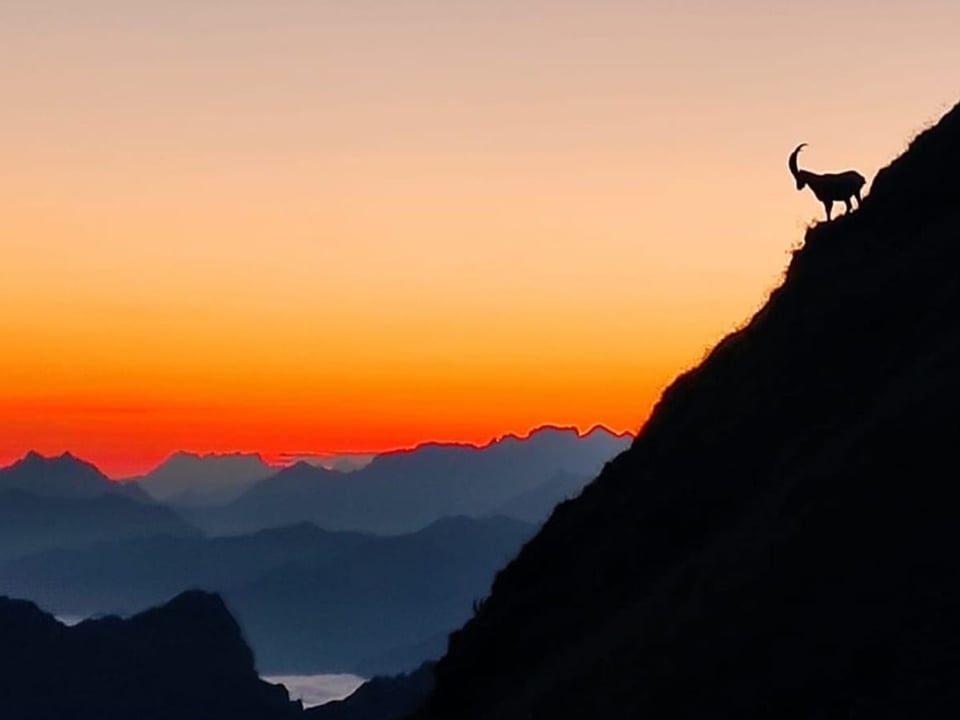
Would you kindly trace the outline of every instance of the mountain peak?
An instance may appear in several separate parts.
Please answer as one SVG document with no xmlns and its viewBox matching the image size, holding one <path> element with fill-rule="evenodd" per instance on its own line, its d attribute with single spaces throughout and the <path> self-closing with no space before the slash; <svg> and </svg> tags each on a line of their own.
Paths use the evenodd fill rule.
<svg viewBox="0 0 960 720">
<path fill-rule="evenodd" d="M 99 473 L 100 471 L 91 463 L 85 460 L 79 458 L 70 451 L 64 451 L 59 454 L 53 455 L 47 455 L 35 450 L 29 450 L 22 458 L 14 463 L 14 465 L 21 464 L 44 465 L 60 465 L 64 466 L 71 465 L 81 466 L 94 469 Z"/>
<path fill-rule="evenodd" d="M 78 458 L 68 452 L 55 456 L 45 456 L 36 451 L 31 450 L 15 463 L 0 470 L 0 489 L 16 489 L 37 494 L 64 497 L 88 497 L 113 492 L 123 492 L 123 489 L 113 483 L 93 464 Z"/>
<path fill-rule="evenodd" d="M 148 493 L 159 500 L 192 505 L 221 504 L 237 497 L 257 482 L 277 472 L 277 468 L 266 463 L 260 454 L 252 453 L 206 453 L 202 454 L 186 451 L 177 451 L 145 476 L 136 479 L 137 483 Z"/>
</svg>

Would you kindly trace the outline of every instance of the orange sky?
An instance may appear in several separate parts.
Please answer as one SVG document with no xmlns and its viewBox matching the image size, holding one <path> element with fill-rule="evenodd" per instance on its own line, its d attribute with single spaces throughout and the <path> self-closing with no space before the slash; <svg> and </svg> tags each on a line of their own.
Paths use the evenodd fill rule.
<svg viewBox="0 0 960 720">
<path fill-rule="evenodd" d="M 870 176 L 960 97 L 959 5 L 945 0 L 778 3 L 769 0 L 536 2 L 441 0 L 326 2 L 38 0 L 0 11 L 2 113 L 0 117 L 0 463 L 28 451 L 74 451 L 116 475 L 143 470 L 175 450 L 258 450 L 265 453 L 375 451 L 430 439 L 480 441 L 545 423 L 636 430 L 664 386 L 765 301 L 807 223 L 821 212 L 811 194 L 797 194 L 784 164 L 793 145 L 808 141 L 803 160 L 813 170 L 859 169 Z"/>
</svg>

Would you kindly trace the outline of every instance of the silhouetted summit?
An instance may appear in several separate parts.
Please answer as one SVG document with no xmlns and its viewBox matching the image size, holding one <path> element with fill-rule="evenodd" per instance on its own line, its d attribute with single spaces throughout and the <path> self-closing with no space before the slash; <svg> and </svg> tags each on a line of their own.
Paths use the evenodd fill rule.
<svg viewBox="0 0 960 720">
<path fill-rule="evenodd" d="M 956 441 L 960 415 L 960 105 L 878 175 L 860 210 L 810 229 L 781 286 L 745 328 L 722 341 L 698 368 L 678 378 L 666 392 L 639 436 L 577 499 L 559 506 L 543 529 L 500 574 L 476 617 L 452 637 L 422 718 L 533 718 L 930 718 L 960 716 L 960 522 L 956 491 Z"/>
<path fill-rule="evenodd" d="M 142 476 L 128 479 L 128 484 L 138 486 L 155 498 L 162 501 L 187 506 L 220 504 L 233 500 L 261 480 L 277 472 L 277 468 L 266 463 L 260 455 L 247 453 L 211 454 L 200 455 L 186 452 L 176 452 L 159 466 Z"/>
<path fill-rule="evenodd" d="M 300 704 L 290 702 L 285 688 L 263 682 L 256 674 L 252 656 L 237 625 L 217 595 L 189 591 L 165 605 L 125 620 L 113 617 L 87 621 L 69 628 L 28 602 L 0 598 L 0 717 L 18 720 L 61 720 L 65 718 L 95 718 L 99 720 L 243 720 L 278 720 L 301 717 Z"/>
<path fill-rule="evenodd" d="M 41 496 L 64 498 L 88 498 L 110 494 L 150 503 L 149 497 L 139 488 L 112 482 L 93 465 L 68 453 L 53 457 L 46 457 L 32 450 L 18 461 L 9 466 L 0 469 L 0 490 L 18 490 Z"/>
</svg>

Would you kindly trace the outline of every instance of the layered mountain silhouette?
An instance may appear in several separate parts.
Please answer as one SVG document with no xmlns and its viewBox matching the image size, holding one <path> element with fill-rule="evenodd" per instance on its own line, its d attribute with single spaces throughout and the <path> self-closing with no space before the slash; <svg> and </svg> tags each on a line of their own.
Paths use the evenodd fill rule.
<svg viewBox="0 0 960 720">
<path fill-rule="evenodd" d="M 113 482 L 91 464 L 66 453 L 56 457 L 46 457 L 32 450 L 20 460 L 9 466 L 0 469 L 0 493 L 12 490 L 24 492 L 37 496 L 74 499 L 98 497 L 108 495 L 150 503 L 150 497 L 137 486 Z"/>
<path fill-rule="evenodd" d="M 403 536 L 378 538 L 331 562 L 290 564 L 262 576 L 252 583 L 226 592 L 226 598 L 256 652 L 261 669 L 274 675 L 290 672 L 355 672 L 363 676 L 407 671 L 445 652 L 447 635 L 470 616 L 474 603 L 488 593 L 494 575 L 537 530 L 533 525 L 504 518 L 477 519 L 460 517 L 441 520 L 418 532 Z"/>
<path fill-rule="evenodd" d="M 599 427 L 581 437 L 574 429 L 546 427 L 536 431 L 526 438 L 507 436 L 484 447 L 448 444 L 427 444 L 414 449 L 378 455 L 368 466 L 349 474 L 298 463 L 258 483 L 232 503 L 219 508 L 192 508 L 186 517 L 212 534 L 231 534 L 308 521 L 330 530 L 356 530 L 388 535 L 416 531 L 441 518 L 459 515 L 479 516 L 495 514 L 513 499 L 554 481 L 559 473 L 585 478 L 594 477 L 605 462 L 629 445 L 629 436 L 617 436 Z M 540 501 L 536 513 L 524 506 L 521 520 L 544 511 L 546 501 Z"/>
<path fill-rule="evenodd" d="M 231 615 L 217 596 L 193 591 L 179 596 L 165 605 L 125 620 L 113 617 L 87 621 L 69 628 L 27 601 L 0 599 L 0 717 L 18 720 L 61 720 L 65 718 L 95 718 L 99 720 L 170 720 L 284 720 L 304 717 L 299 703 L 290 702 L 286 688 L 261 681 L 256 672 L 253 657 Z"/>
<path fill-rule="evenodd" d="M 188 537 L 200 535 L 199 531 L 170 509 L 154 503 L 141 489 L 113 483 L 93 466 L 68 454 L 53 458 L 45 458 L 34 452 L 11 466 L 0 470 L 0 564 L 19 556 L 55 548 L 78 548 L 109 540 L 125 539 L 163 534 Z"/>
<path fill-rule="evenodd" d="M 109 495 L 99 497 L 74 499 L 43 497 L 20 491 L 12 490 L 0 493 L 0 565 L 17 557 L 56 548 L 81 548 L 107 541 L 163 535 L 197 537 L 201 533 L 168 508 Z"/>
<path fill-rule="evenodd" d="M 185 452 L 179 452 L 172 455 L 158 467 L 144 475 L 127 479 L 123 484 L 130 487 L 140 487 L 155 499 L 176 505 L 191 506 L 219 505 L 234 500 L 255 484 L 277 472 L 277 468 L 265 462 L 260 455 L 243 453 L 223 454 L 197 454 Z"/>
<path fill-rule="evenodd" d="M 127 615 L 159 604 L 188 589 L 222 591 L 244 585 L 279 567 L 304 563 L 325 564 L 349 554 L 373 537 L 357 533 L 324 531 L 311 524 L 304 523 L 242 536 L 214 538 L 164 535 L 101 543 L 81 548 L 51 550 L 16 559 L 0 566 L 0 594 L 27 598 L 54 612 L 65 616 L 78 617 L 107 613 Z"/>
<path fill-rule="evenodd" d="M 378 537 L 348 532 L 331 533 L 307 524 L 263 531 L 249 536 L 213 538 L 165 536 L 102 544 L 82 549 L 52 550 L 0 564 L 0 593 L 32 600 L 63 616 L 81 617 L 108 612 L 126 614 L 152 607 L 185 590 L 196 588 L 220 592 L 235 611 L 258 658 L 260 670 L 270 673 L 355 672 L 364 676 L 409 670 L 444 653 L 448 634 L 470 616 L 473 601 L 487 594 L 494 574 L 536 530 L 534 525 L 503 518 L 452 518 L 409 536 Z"/>
<path fill-rule="evenodd" d="M 533 718 L 945 718 L 960 715 L 960 576 L 956 559 L 960 538 L 955 484 L 956 436 L 960 420 L 960 105 L 913 141 L 905 154 L 879 173 L 860 211 L 810 228 L 779 289 L 746 327 L 723 340 L 699 367 L 675 380 L 630 449 L 615 459 L 577 499 L 560 505 L 540 532 L 497 577 L 492 593 L 473 619 L 451 637 L 449 651 L 436 667 L 436 688 L 418 718 Z"/>
</svg>

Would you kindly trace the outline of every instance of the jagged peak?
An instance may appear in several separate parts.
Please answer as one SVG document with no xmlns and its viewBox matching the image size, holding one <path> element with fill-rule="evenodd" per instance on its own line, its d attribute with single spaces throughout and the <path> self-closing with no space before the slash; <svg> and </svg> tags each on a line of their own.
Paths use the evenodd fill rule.
<svg viewBox="0 0 960 720">
<path fill-rule="evenodd" d="M 106 475 L 93 463 L 78 457 L 69 451 L 65 451 L 57 455 L 47 455 L 35 450 L 30 450 L 20 459 L 3 469 L 9 470 L 24 469 L 46 469 L 69 470 L 74 469 L 83 471 L 90 475 L 94 475 L 106 482 L 110 482 Z"/>
</svg>

